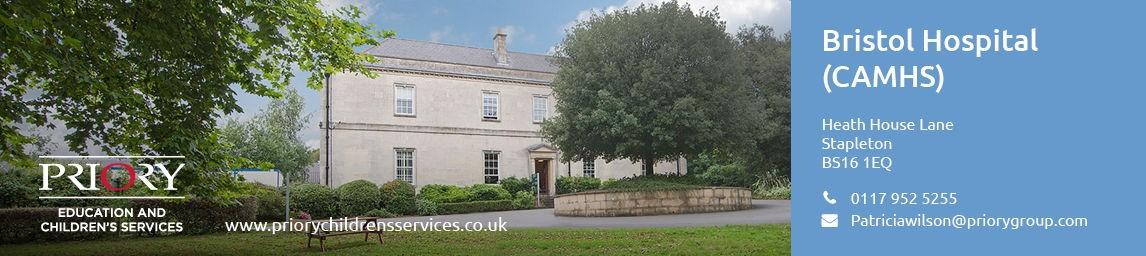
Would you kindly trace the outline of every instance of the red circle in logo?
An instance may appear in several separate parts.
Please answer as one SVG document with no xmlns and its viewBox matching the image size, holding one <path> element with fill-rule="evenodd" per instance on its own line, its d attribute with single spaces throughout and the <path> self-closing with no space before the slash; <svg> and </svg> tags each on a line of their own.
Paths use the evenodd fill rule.
<svg viewBox="0 0 1146 256">
<path fill-rule="evenodd" d="M 130 188 L 134 185 L 136 178 L 136 174 L 132 166 L 128 164 L 120 162 L 109 164 L 102 169 L 100 175 L 100 180 L 103 186 L 109 191 L 122 191 Z M 122 187 L 113 187 L 108 177 L 108 173 L 113 166 L 120 166 L 130 174 L 128 182 L 126 186 Z"/>
</svg>

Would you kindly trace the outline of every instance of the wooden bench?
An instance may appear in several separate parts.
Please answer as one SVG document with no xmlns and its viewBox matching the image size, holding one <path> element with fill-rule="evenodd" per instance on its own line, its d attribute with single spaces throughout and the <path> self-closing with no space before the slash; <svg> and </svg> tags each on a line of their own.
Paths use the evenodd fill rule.
<svg viewBox="0 0 1146 256">
<path fill-rule="evenodd" d="M 340 222 L 349 224 L 350 223 L 362 226 L 369 222 L 374 222 L 381 218 L 375 217 L 358 217 L 356 223 L 354 218 L 349 218 L 345 220 L 340 219 L 309 221 L 307 227 L 306 233 L 307 237 L 307 248 L 310 248 L 312 243 L 312 239 L 318 239 L 320 242 L 320 247 L 325 253 L 325 241 L 327 237 L 357 234 L 365 234 L 364 241 L 369 241 L 369 237 L 372 232 L 378 234 L 378 240 L 381 245 L 383 241 L 383 231 L 381 230 L 381 226 L 376 226 L 375 230 L 371 231 L 363 227 L 358 229 L 357 231 L 334 231 L 324 230 L 320 227 L 318 232 L 315 232 L 309 229 L 315 225 L 320 225 L 326 223 L 332 223 L 327 226 L 334 225 L 334 223 Z M 332 229 L 331 227 L 327 227 L 327 229 Z"/>
</svg>

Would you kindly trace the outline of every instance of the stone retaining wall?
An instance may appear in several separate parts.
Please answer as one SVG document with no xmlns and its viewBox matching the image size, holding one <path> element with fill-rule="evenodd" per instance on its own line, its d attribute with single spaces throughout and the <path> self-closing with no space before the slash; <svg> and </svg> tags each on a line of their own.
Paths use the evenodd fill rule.
<svg viewBox="0 0 1146 256">
<path fill-rule="evenodd" d="M 709 212 L 743 210 L 751 207 L 752 194 L 751 190 L 745 188 L 723 187 L 702 187 L 702 188 L 631 192 L 592 191 L 560 195 L 554 199 L 554 214 L 560 216 L 580 216 L 597 217 L 620 216 L 636 216 Z"/>
</svg>

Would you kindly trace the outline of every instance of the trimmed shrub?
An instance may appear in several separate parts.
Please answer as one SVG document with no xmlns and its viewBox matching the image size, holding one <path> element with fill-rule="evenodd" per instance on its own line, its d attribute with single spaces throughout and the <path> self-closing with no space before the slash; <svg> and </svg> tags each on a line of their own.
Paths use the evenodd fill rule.
<svg viewBox="0 0 1146 256">
<path fill-rule="evenodd" d="M 285 217 L 285 200 L 283 195 L 279 193 L 277 189 L 263 184 L 253 183 L 243 183 L 243 190 L 247 194 L 255 197 L 258 202 L 258 207 L 256 219 L 262 221 L 282 221 Z"/>
<path fill-rule="evenodd" d="M 225 222 L 255 221 L 258 210 L 258 200 L 252 196 L 245 196 L 232 201 L 222 202 L 213 201 L 200 198 L 194 198 L 187 200 L 168 201 L 156 200 L 135 200 L 131 201 L 132 208 L 163 208 L 167 211 L 167 215 L 161 218 L 138 218 L 132 221 L 143 222 L 154 222 L 165 221 L 182 222 L 183 230 L 180 234 L 202 234 L 225 231 Z M 156 231 L 147 234 L 158 234 Z"/>
<path fill-rule="evenodd" d="M 447 190 L 447 192 L 442 199 L 437 203 L 453 203 L 468 202 L 473 201 L 474 196 L 471 191 L 463 188 L 457 187 L 452 187 L 451 189 Z"/>
<path fill-rule="evenodd" d="M 530 209 L 534 207 L 536 200 L 534 194 L 528 191 L 519 191 L 514 194 L 513 200 L 513 204 L 515 209 Z"/>
<path fill-rule="evenodd" d="M 415 190 L 414 186 L 404 181 L 398 180 L 393 180 L 382 185 L 380 189 L 380 207 L 394 214 L 409 215 L 415 214 L 417 210 L 415 203 Z"/>
<path fill-rule="evenodd" d="M 514 210 L 514 205 L 513 200 L 494 200 L 492 201 L 478 201 L 458 203 L 447 203 L 439 204 L 439 207 L 442 214 L 457 214 L 477 212 L 499 211 Z"/>
<path fill-rule="evenodd" d="M 613 178 L 608 178 L 610 179 L 602 180 L 600 188 L 604 189 L 605 188 L 613 186 L 612 183 L 618 182 L 617 181 L 617 180 Z"/>
<path fill-rule="evenodd" d="M 58 208 L 52 207 L 43 207 L 41 208 L 16 208 L 0 209 L 0 231 L 0 244 L 35 242 L 49 242 L 83 240 L 89 240 L 113 236 L 121 234 L 116 232 L 41 232 L 41 223 L 50 222 L 114 222 L 118 220 L 111 218 L 70 218 L 62 219 L 58 217 Z"/>
<path fill-rule="evenodd" d="M 372 217 L 387 218 L 391 218 L 396 217 L 396 215 L 390 212 L 385 209 L 374 209 L 369 211 L 363 216 Z"/>
<path fill-rule="evenodd" d="M 432 201 L 424 199 L 417 199 L 416 201 L 417 215 L 428 216 L 437 215 L 440 211 L 438 204 Z"/>
<path fill-rule="evenodd" d="M 456 186 L 450 185 L 433 185 L 424 186 L 421 192 L 422 198 L 441 204 L 442 203 L 456 203 L 473 201 L 474 195 L 470 190 Z"/>
<path fill-rule="evenodd" d="M 338 193 L 333 189 L 318 184 L 309 183 L 291 187 L 291 207 L 293 209 L 309 213 L 315 219 L 325 219 L 339 214 L 339 206 Z"/>
<path fill-rule="evenodd" d="M 44 241 L 49 242 L 79 240 L 86 240 L 124 235 L 130 233 L 122 232 L 41 232 L 39 223 L 48 222 L 107 222 L 116 223 L 129 221 L 134 222 L 181 222 L 182 231 L 177 234 L 202 234 L 225 231 L 225 222 L 234 221 L 255 221 L 259 211 L 259 203 L 255 196 L 246 196 L 228 201 L 213 201 L 200 198 L 194 198 L 186 200 L 126 200 L 123 207 L 137 210 L 143 208 L 162 208 L 166 210 L 166 215 L 158 218 L 146 217 L 124 218 L 58 218 L 58 207 L 0 209 L 0 231 L 0 243 L 10 243 Z M 142 235 L 160 235 L 158 231 L 138 233 Z"/>
<path fill-rule="evenodd" d="M 556 184 L 557 194 L 563 194 L 580 192 L 599 189 L 601 184 L 600 179 L 593 177 L 571 176 L 562 176 L 557 178 Z"/>
<path fill-rule="evenodd" d="M 438 199 L 444 197 L 444 196 L 451 185 L 430 184 L 430 185 L 423 185 L 418 194 L 420 197 L 428 200 L 437 201 L 433 199 Z"/>
<path fill-rule="evenodd" d="M 339 205 L 342 215 L 347 217 L 354 216 L 360 216 L 373 209 L 377 209 L 380 204 L 381 193 L 377 185 L 369 181 L 363 180 L 356 180 L 344 184 L 338 187 L 338 193 Z"/>
<path fill-rule="evenodd" d="M 695 176 L 706 184 L 703 185 L 714 186 L 742 187 L 746 188 L 751 186 L 757 179 L 757 177 L 751 173 L 743 166 L 739 164 L 730 164 L 726 165 L 710 165 L 706 171 Z"/>
<path fill-rule="evenodd" d="M 530 178 L 525 178 L 510 177 L 503 179 L 499 182 L 500 186 L 512 194 L 516 194 L 521 191 L 533 191 L 534 186 Z"/>
<path fill-rule="evenodd" d="M 499 186 L 487 184 L 476 184 L 465 188 L 473 194 L 471 201 L 484 201 L 497 200 L 512 199 L 512 194 L 505 189 Z"/>
</svg>

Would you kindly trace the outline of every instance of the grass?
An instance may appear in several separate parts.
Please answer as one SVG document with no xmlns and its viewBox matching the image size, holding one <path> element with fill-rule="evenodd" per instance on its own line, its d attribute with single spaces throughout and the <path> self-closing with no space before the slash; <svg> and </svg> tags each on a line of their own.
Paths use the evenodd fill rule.
<svg viewBox="0 0 1146 256">
<path fill-rule="evenodd" d="M 718 227 L 633 228 L 529 228 L 511 229 L 506 232 L 392 232 L 385 235 L 385 243 L 380 246 L 372 236 L 373 242 L 365 242 L 360 235 L 338 236 L 327 240 L 327 255 L 379 255 L 390 254 L 409 255 L 438 254 L 451 255 L 506 255 L 692 255 L 696 254 L 715 255 L 790 255 L 790 224 L 777 225 L 741 225 Z M 129 255 L 252 255 L 322 254 L 315 241 L 314 247 L 306 248 L 306 238 L 303 234 L 235 233 L 209 235 L 114 239 L 110 240 L 9 245 L 0 245 L 4 255 L 81 255 L 104 254 Z"/>
</svg>

